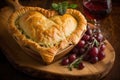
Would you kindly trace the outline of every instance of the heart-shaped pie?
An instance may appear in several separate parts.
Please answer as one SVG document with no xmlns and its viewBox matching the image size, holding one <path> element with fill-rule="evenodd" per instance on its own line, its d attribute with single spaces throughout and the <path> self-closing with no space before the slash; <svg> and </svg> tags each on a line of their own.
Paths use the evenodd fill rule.
<svg viewBox="0 0 120 80">
<path fill-rule="evenodd" d="M 16 11 L 10 16 L 9 21 L 9 31 L 18 43 L 24 48 L 29 48 L 29 50 L 34 51 L 34 54 L 38 56 L 41 56 L 43 60 L 45 63 L 49 63 L 53 62 L 54 59 L 57 53 L 62 50 L 71 45 L 76 45 L 79 41 L 83 34 L 86 30 L 87 21 L 86 20 L 84 16 L 78 11 L 74 9 L 67 9 L 66 13 L 63 15 L 59 15 L 56 11 L 52 11 L 46 10 L 42 8 L 36 7 L 27 7 L 20 9 Z"/>
</svg>

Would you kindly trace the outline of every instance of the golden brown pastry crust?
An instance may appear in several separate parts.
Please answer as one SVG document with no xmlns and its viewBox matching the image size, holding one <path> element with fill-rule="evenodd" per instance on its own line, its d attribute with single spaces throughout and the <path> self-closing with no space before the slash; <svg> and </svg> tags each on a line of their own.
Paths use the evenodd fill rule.
<svg viewBox="0 0 120 80">
<path fill-rule="evenodd" d="M 9 31 L 18 43 L 23 47 L 28 47 L 32 50 L 36 52 L 35 54 L 39 56 L 41 56 L 44 61 L 44 62 L 49 63 L 51 63 L 54 59 L 54 58 L 59 51 L 67 47 L 71 44 L 76 45 L 80 39 L 84 31 L 85 33 L 86 29 L 87 22 L 83 15 L 78 11 L 73 9 L 67 9 L 67 11 L 65 15 L 67 16 L 63 17 L 63 19 L 64 20 L 65 20 L 64 18 L 69 17 L 70 14 L 71 16 L 72 15 L 74 17 L 77 22 L 77 26 L 75 30 L 71 33 L 69 34 L 71 35 L 67 34 L 69 32 L 65 31 L 67 32 L 66 35 L 68 35 L 66 38 L 61 41 L 60 40 L 58 45 L 56 45 L 48 47 L 46 47 L 40 46 L 40 44 L 32 39 L 27 38 L 25 34 L 24 36 L 21 31 L 18 28 L 19 25 L 16 25 L 16 23 L 17 19 L 23 16 L 23 14 L 24 14 L 30 11 L 34 11 L 32 12 L 36 11 L 41 13 L 46 17 L 50 19 L 52 19 L 55 23 L 59 23 L 60 25 L 59 21 L 53 20 L 55 19 L 57 18 L 52 18 L 57 15 L 58 15 L 58 13 L 54 11 L 49 11 L 42 8 L 34 7 L 26 7 L 21 9 L 13 13 L 9 19 L 9 29 L 8 29 Z M 33 36 L 35 35 L 33 33 L 31 36 L 34 38 Z M 21 20 L 21 25 L 24 21 Z M 54 35 L 54 34 L 55 33 L 51 34 Z M 23 25 L 25 28 L 24 24 Z M 67 14 L 68 14 L 69 14 L 68 16 Z"/>
</svg>

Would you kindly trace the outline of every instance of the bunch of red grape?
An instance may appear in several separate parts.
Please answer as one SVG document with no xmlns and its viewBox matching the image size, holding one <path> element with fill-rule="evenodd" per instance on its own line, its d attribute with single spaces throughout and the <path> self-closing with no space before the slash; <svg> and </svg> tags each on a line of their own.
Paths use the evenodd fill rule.
<svg viewBox="0 0 120 80">
<path fill-rule="evenodd" d="M 104 42 L 105 39 L 104 38 L 99 28 L 95 28 L 91 29 L 89 25 L 87 27 L 87 31 L 85 33 L 82 38 L 77 45 L 78 46 L 76 46 L 71 50 L 70 54 L 61 61 L 61 64 L 64 65 L 68 65 L 68 66 L 70 69 L 71 71 L 72 67 L 74 67 L 78 69 L 83 69 L 84 67 L 84 63 L 83 65 L 82 61 L 86 61 L 89 62 L 93 64 L 97 62 L 102 60 L 103 58 L 104 60 L 105 55 L 104 51 L 106 46 Z"/>
</svg>

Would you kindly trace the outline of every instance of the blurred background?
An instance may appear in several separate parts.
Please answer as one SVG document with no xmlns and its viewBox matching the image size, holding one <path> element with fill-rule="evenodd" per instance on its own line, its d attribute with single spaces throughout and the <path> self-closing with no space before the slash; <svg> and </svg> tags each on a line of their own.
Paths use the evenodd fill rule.
<svg viewBox="0 0 120 80">
<path fill-rule="evenodd" d="M 120 12 L 120 0 L 112 0 L 113 8 L 113 10 L 110 17 L 105 20 L 103 24 L 103 27 L 101 27 L 102 31 L 106 33 L 105 37 L 106 36 L 108 36 L 107 39 L 113 46 L 116 52 L 116 59 L 114 67 L 111 72 L 104 80 L 120 80 L 120 36 L 119 38 L 120 34 L 119 32 L 120 30 L 120 16 L 119 18 Z M 4 80 L 36 80 L 32 78 L 28 78 L 30 77 L 26 75 L 22 75 L 24 74 L 17 71 L 11 66 L 6 58 L 3 54 L 1 54 L 2 53 L 0 49 L 0 52 L 0 80 L 3 80 L 4 77 Z M 38 6 L 45 8 L 50 8 L 51 2 L 51 1 L 55 2 L 54 1 L 56 2 L 61 1 L 66 1 L 64 0 L 19 0 L 22 5 L 27 5 Z M 3 8 L 3 7 L 9 5 L 6 2 L 6 0 L 0 0 L 0 9 Z M 83 0 L 69 0 L 67 1 L 78 2 L 81 4 L 80 2 Z M 36 4 L 34 5 L 34 3 L 38 3 Z M 110 25 L 113 24 L 113 26 Z M 1 42 L 0 44 L 2 44 Z M 45 6 L 46 5 L 48 6 Z"/>
<path fill-rule="evenodd" d="M 46 1 L 47 1 L 47 3 L 49 3 L 49 1 L 51 1 L 51 0 L 19 0 L 19 1 L 24 3 L 24 2 L 28 2 L 29 1 L 29 3 L 26 4 L 29 5 L 32 2 L 33 3 L 37 1 L 39 2 L 42 1 L 43 4 L 41 4 L 42 7 L 45 7 L 43 6 L 44 3 L 46 3 Z M 6 5 L 6 0 L 0 0 L 0 8 Z M 112 0 L 112 2 L 119 5 L 120 4 L 120 0 Z M 55 1 L 65 1 L 65 0 L 55 0 Z M 47 8 L 51 4 L 48 4 Z M 73 1 L 76 1 L 76 0 L 73 0 Z M 40 3 L 38 3 L 38 6 Z M 53 2 L 54 0 L 52 0 Z M 78 2 L 79 0 L 77 0 Z M 81 0 L 80 0 L 81 1 Z"/>
</svg>

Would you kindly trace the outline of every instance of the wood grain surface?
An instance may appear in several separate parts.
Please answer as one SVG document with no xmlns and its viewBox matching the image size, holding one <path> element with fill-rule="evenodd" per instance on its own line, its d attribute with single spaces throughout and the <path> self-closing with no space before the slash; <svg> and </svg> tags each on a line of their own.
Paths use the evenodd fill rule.
<svg viewBox="0 0 120 80">
<path fill-rule="evenodd" d="M 104 34 L 104 35 L 113 46 L 115 49 L 117 53 L 115 54 L 117 54 L 116 59 L 114 66 L 112 70 L 109 74 L 109 75 L 104 78 L 104 80 L 119 80 L 119 76 L 118 75 L 120 74 L 115 74 L 120 72 L 118 68 L 119 67 L 119 63 L 116 61 L 119 61 L 119 56 L 120 54 L 117 52 L 120 52 L 119 48 L 120 42 L 119 43 L 120 39 L 118 36 L 120 35 L 119 32 L 120 29 L 118 25 L 119 23 L 120 22 L 114 19 L 118 18 L 116 19 L 120 20 L 120 17 L 116 15 L 119 15 L 120 13 L 119 11 L 118 13 L 119 6 L 115 7 L 113 7 L 114 12 L 112 12 L 110 16 L 104 20 L 103 25 L 102 23 L 101 29 Z M 1 54 L 0 55 L 1 55 L 0 58 L 0 59 L 4 61 L 0 61 L 1 63 L 1 73 L 0 80 L 9 80 L 9 78 L 10 78 L 14 80 L 22 80 L 20 79 L 25 80 L 27 79 L 32 80 L 36 80 L 36 78 L 33 78 L 29 76 L 19 72 L 20 71 L 16 71 L 10 64 L 9 66 L 9 62 L 5 59 L 4 55 Z M 5 14 L 4 10 L 8 11 L 10 10 L 8 10 L 9 8 L 10 7 L 5 7 L 7 8 L 1 9 L 2 15 L 3 13 Z M 0 17 L 3 17 L 0 19 L 3 19 L 9 16 L 11 14 L 6 14 L 6 16 L 4 16 L 0 15 Z M 1 38 L 0 40 L 2 45 L 5 45 L 5 43 L 2 43 L 2 37 L 0 34 Z M 0 32 L 1 33 L 6 32 L 5 29 L 2 29 Z M 5 25 L 8 23 L 4 22 L 2 22 L 4 23 L 0 25 Z M 8 44 L 10 42 L 9 39 L 7 43 Z M 7 75 L 9 77 L 4 77 Z M 32 5 L 30 6 L 34 6 L 36 5 Z M 26 5 L 25 3 L 22 4 Z M 11 9 L 10 12 L 12 12 Z M 15 45 L 10 45 L 13 46 Z M 31 1 L 33 0 L 29 0 Z M 76 0 L 78 1 L 80 0 Z M 28 5 L 30 5 L 29 3 Z M 44 5 L 43 7 L 45 7 Z M 9 35 L 8 39 L 9 37 L 10 37 Z M 34 73 L 33 71 L 32 73 Z M 14 74 L 11 74 L 12 73 Z"/>
</svg>

